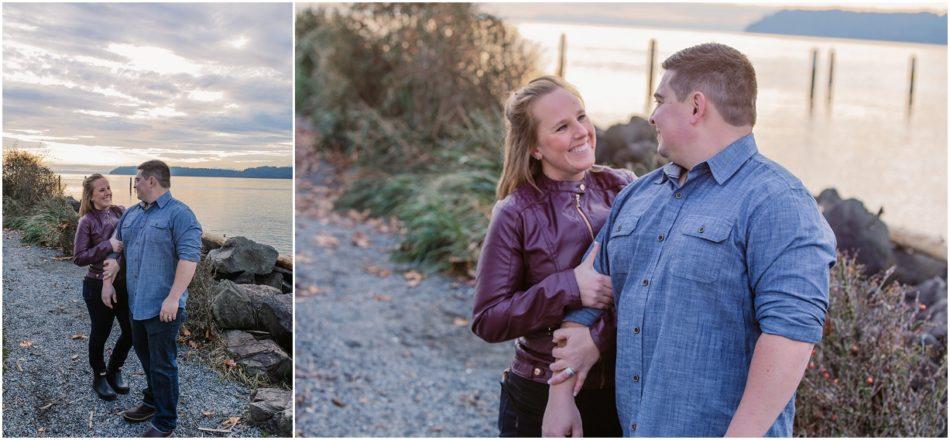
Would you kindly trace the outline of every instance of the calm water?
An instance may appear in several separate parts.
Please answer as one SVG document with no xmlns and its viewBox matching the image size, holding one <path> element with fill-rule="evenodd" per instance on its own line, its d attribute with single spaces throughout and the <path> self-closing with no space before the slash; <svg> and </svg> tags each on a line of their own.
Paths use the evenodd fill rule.
<svg viewBox="0 0 950 440">
<path fill-rule="evenodd" d="M 293 213 L 292 202 L 292 179 L 258 179 L 202 177 L 173 177 L 171 191 L 173 196 L 187 204 L 194 212 L 202 226 L 204 231 L 227 236 L 244 236 L 252 240 L 275 247 L 281 255 L 291 255 Z M 113 191 L 113 203 L 127 207 L 139 201 L 129 192 L 129 180 L 131 176 L 107 175 Z M 67 194 L 79 199 L 82 194 L 82 181 L 86 175 L 78 174 L 62 174 L 62 180 Z"/>
<path fill-rule="evenodd" d="M 836 187 L 843 197 L 857 197 L 873 212 L 884 206 L 884 222 L 944 239 L 947 234 L 947 48 L 943 46 L 717 32 L 522 22 L 516 26 L 523 36 L 541 45 L 547 72 L 556 71 L 558 41 L 562 32 L 567 36 L 565 77 L 583 93 L 591 117 L 602 128 L 644 113 L 647 90 L 648 40 L 657 39 L 655 87 L 662 73 L 658 65 L 671 54 L 688 46 L 713 41 L 730 45 L 745 53 L 756 67 L 759 90 L 755 134 L 761 152 L 789 169 L 815 193 L 827 187 Z M 814 114 L 809 114 L 808 105 L 812 48 L 820 49 Z M 917 77 L 914 109 L 909 115 L 906 109 L 910 56 L 917 55 Z M 832 106 L 826 106 L 829 49 L 835 49 L 836 57 Z"/>
</svg>

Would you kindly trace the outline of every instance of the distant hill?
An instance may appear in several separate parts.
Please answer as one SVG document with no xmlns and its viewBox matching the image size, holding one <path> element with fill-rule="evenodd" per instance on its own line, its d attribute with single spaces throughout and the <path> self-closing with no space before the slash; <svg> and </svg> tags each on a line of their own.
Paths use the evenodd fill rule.
<svg viewBox="0 0 950 440">
<path fill-rule="evenodd" d="M 948 25 L 947 14 L 939 15 L 932 13 L 893 13 L 857 12 L 838 10 L 782 10 L 750 24 L 744 31 L 748 32 L 858 39 L 879 40 L 946 45 Z"/>
<path fill-rule="evenodd" d="M 175 176 L 208 177 L 260 178 L 283 179 L 292 179 L 292 167 L 282 167 L 264 166 L 262 167 L 249 168 L 241 171 L 237 170 L 206 168 L 174 167 L 170 167 L 171 174 Z M 114 168 L 109 174 L 118 175 L 134 175 L 138 172 L 136 166 L 128 166 Z"/>
</svg>

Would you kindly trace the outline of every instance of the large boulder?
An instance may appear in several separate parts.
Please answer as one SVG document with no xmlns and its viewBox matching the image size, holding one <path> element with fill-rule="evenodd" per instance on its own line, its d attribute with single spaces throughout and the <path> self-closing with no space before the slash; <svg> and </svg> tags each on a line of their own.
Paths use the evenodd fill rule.
<svg viewBox="0 0 950 440">
<path fill-rule="evenodd" d="M 224 274 L 236 274 L 242 272 L 257 275 L 266 275 L 272 271 L 278 256 L 276 249 L 271 246 L 260 244 L 243 237 L 229 237 L 222 247 L 210 251 L 207 256 L 207 260 L 212 264 L 216 272 Z"/>
<path fill-rule="evenodd" d="M 628 123 L 613 125 L 603 132 L 598 132 L 598 147 L 596 151 L 596 162 L 618 167 L 624 167 L 631 168 L 639 174 L 642 174 L 657 167 L 663 163 L 662 159 L 657 153 L 657 140 L 655 128 L 646 120 L 637 116 L 633 116 Z"/>
<path fill-rule="evenodd" d="M 948 269 L 947 262 L 932 257 L 923 253 L 897 246 L 894 250 L 896 260 L 897 268 L 894 274 L 895 279 L 903 284 L 912 285 L 918 285 L 934 277 L 947 278 Z"/>
<path fill-rule="evenodd" d="M 925 321 L 922 327 L 924 333 L 921 337 L 922 340 L 934 339 L 945 342 L 947 337 L 947 328 L 948 324 L 947 313 L 948 290 L 946 281 L 939 277 L 933 277 L 905 293 L 905 299 L 909 302 L 917 301 L 921 308 L 917 316 L 919 320 Z"/>
<path fill-rule="evenodd" d="M 228 352 L 239 366 L 243 367 L 245 372 L 250 375 L 268 379 L 273 382 L 290 382 L 293 368 L 292 360 L 283 349 L 273 341 L 268 339 L 259 340 L 249 333 L 238 330 L 229 330 L 224 332 L 224 343 Z"/>
<path fill-rule="evenodd" d="M 67 205 L 71 207 L 74 211 L 79 212 L 81 203 L 77 200 L 71 196 L 66 196 L 65 200 Z"/>
<path fill-rule="evenodd" d="M 255 277 L 254 284 L 269 286 L 274 288 L 282 292 L 283 282 L 283 277 L 281 273 L 275 271 L 265 275 L 259 275 Z"/>
<path fill-rule="evenodd" d="M 896 259 L 887 226 L 878 216 L 869 212 L 861 201 L 854 199 L 846 199 L 827 207 L 823 213 L 826 219 L 834 232 L 839 250 L 846 251 L 855 256 L 857 262 L 865 266 L 865 273 L 870 274 L 876 274 L 888 269 L 896 264 Z"/>
<path fill-rule="evenodd" d="M 228 280 L 223 280 L 216 285 L 211 306 L 214 319 L 220 328 L 225 329 L 250 330 L 260 330 L 268 332 L 274 340 L 288 351 L 292 350 L 293 317 L 292 319 L 293 299 L 291 295 L 282 295 L 279 290 L 272 287 L 248 284 L 237 284 Z"/>
<path fill-rule="evenodd" d="M 276 388 L 260 388 L 252 394 L 252 401 L 248 407 L 248 424 L 261 427 L 271 434 L 282 437 L 291 437 L 293 416 L 292 407 L 292 391 Z"/>
</svg>

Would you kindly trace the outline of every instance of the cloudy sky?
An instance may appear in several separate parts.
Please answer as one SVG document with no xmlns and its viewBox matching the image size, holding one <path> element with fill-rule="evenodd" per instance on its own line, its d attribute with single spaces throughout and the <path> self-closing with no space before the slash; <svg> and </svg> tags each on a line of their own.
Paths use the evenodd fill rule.
<svg viewBox="0 0 950 440">
<path fill-rule="evenodd" d="M 101 170 L 160 157 L 173 166 L 228 168 L 241 169 L 263 165 L 292 166 L 292 4 L 8 4 L 3 4 L 3 147 L 14 145 L 43 154 L 56 169 Z"/>
</svg>

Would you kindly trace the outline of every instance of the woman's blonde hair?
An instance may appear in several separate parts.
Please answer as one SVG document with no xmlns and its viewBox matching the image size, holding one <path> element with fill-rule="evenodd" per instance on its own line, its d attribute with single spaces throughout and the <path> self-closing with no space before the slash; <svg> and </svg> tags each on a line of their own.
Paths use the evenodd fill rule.
<svg viewBox="0 0 950 440">
<path fill-rule="evenodd" d="M 541 172 L 541 161 L 531 156 L 532 151 L 537 145 L 537 123 L 531 115 L 531 105 L 538 99 L 560 88 L 574 95 L 583 104 L 583 100 L 576 88 L 557 76 L 542 76 L 532 80 L 509 96 L 505 104 L 506 132 L 502 172 L 496 188 L 496 196 L 500 200 L 513 192 L 522 185 L 527 184 L 540 191 L 535 182 L 535 176 Z"/>
<path fill-rule="evenodd" d="M 95 208 L 92 202 L 92 197 L 94 189 L 93 185 L 95 181 L 106 178 L 102 174 L 96 173 L 86 177 L 83 181 L 83 191 L 79 209 L 79 216 L 82 217 L 88 212 L 92 212 Z"/>
</svg>

